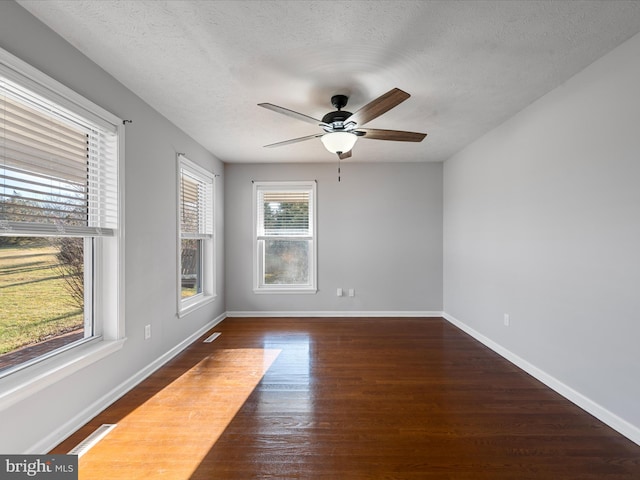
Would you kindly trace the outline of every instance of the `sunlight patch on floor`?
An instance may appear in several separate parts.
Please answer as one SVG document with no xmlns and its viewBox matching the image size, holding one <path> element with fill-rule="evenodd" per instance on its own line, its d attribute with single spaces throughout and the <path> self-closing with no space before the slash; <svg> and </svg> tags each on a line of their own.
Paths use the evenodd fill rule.
<svg viewBox="0 0 640 480">
<path fill-rule="evenodd" d="M 93 479 L 92 471 L 110 471 L 110 479 L 122 479 L 131 480 L 130 471 L 148 472 L 148 478 L 188 479 L 216 442 L 280 353 L 279 349 L 221 349 L 214 352 L 199 362 L 118 422 L 118 428 L 109 433 L 104 439 L 79 460 L 79 479 Z M 144 385 L 136 388 L 144 396 Z M 161 456 L 148 452 L 165 452 Z"/>
</svg>

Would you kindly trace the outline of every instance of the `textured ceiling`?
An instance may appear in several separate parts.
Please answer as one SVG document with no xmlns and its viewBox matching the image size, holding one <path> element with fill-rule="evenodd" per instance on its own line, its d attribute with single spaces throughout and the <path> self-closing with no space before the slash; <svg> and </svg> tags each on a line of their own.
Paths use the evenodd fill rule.
<svg viewBox="0 0 640 480">
<path fill-rule="evenodd" d="M 224 162 L 310 162 L 335 161 L 318 139 L 267 150 L 263 145 L 322 131 L 318 127 L 257 107 L 258 103 L 269 102 L 318 118 L 331 111 L 330 96 L 339 92 L 350 97 L 347 110 L 353 111 L 395 86 L 412 94 L 409 100 L 369 123 L 367 127 L 428 132 L 428 136 L 421 144 L 359 139 L 351 161 L 443 161 L 638 32 L 640 31 L 640 1 L 272 1 L 141 1 L 23 0 L 18 2 Z"/>
</svg>

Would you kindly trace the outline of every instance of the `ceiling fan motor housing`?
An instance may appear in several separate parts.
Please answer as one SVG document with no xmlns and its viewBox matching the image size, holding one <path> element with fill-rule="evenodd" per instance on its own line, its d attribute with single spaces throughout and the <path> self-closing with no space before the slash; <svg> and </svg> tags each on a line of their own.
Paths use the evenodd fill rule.
<svg viewBox="0 0 640 480">
<path fill-rule="evenodd" d="M 333 124 L 337 122 L 344 123 L 353 113 L 346 111 L 338 111 L 340 110 L 328 113 L 322 118 L 322 122 L 328 124 Z"/>
<path fill-rule="evenodd" d="M 322 122 L 326 124 L 332 125 L 334 129 L 340 130 L 348 117 L 352 115 L 352 113 L 347 111 L 342 111 L 340 110 L 346 106 L 348 101 L 348 96 L 339 94 L 331 96 L 331 104 L 338 110 L 328 113 L 322 118 Z"/>
</svg>

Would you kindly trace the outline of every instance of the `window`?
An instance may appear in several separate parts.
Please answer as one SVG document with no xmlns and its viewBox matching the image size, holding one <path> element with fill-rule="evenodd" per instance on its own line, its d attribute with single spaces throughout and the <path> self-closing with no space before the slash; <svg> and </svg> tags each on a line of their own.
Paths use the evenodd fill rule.
<svg viewBox="0 0 640 480">
<path fill-rule="evenodd" d="M 53 365 L 55 356 L 65 355 L 65 365 L 69 366 L 76 347 L 82 347 L 84 365 L 94 350 L 87 350 L 87 344 L 122 339 L 123 327 L 120 256 L 121 246 L 121 230 L 119 178 L 120 173 L 122 121 L 0 49 L 0 310 L 0 378 L 8 378 L 19 372 L 22 385 L 28 377 L 27 368 L 43 362 Z M 56 365 L 49 382 L 69 371 Z"/>
<path fill-rule="evenodd" d="M 254 182 L 253 190 L 254 206 L 254 289 L 255 293 L 316 293 L 316 267 L 315 212 L 316 182 Z"/>
<path fill-rule="evenodd" d="M 194 307 L 212 300 L 215 296 L 214 285 L 214 250 L 213 203 L 214 175 L 195 164 L 182 155 L 178 155 L 179 183 L 178 192 L 179 230 L 179 312 L 184 313 Z"/>
</svg>

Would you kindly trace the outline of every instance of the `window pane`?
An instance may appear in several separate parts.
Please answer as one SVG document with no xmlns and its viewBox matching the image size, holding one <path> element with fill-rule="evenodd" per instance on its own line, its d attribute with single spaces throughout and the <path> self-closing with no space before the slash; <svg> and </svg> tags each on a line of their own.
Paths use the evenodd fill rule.
<svg viewBox="0 0 640 480">
<path fill-rule="evenodd" d="M 117 157 L 115 153 L 116 132 L 80 117 L 41 96 L 0 76 L 0 153 L 0 219 L 19 225 L 33 234 L 54 225 L 59 231 L 90 233 L 103 229 L 111 230 L 117 226 Z M 111 235 L 106 231 L 98 231 L 96 235 Z"/>
<path fill-rule="evenodd" d="M 291 236 L 298 235 L 307 236 L 310 234 L 309 203 L 309 192 L 301 192 L 288 194 L 277 192 L 263 192 L 263 208 L 262 217 L 263 225 L 261 229 L 264 235 L 284 235 Z"/>
<path fill-rule="evenodd" d="M 180 171 L 179 211 L 180 219 L 180 229 L 182 233 L 209 235 L 213 233 L 212 218 L 213 190 L 213 182 L 211 178 L 205 178 L 187 170 L 187 167 L 183 165 Z"/>
<path fill-rule="evenodd" d="M 0 338 L 0 372 L 48 353 L 81 339 L 92 335 L 91 326 L 86 326 L 84 320 L 84 271 L 85 243 L 83 238 L 62 237 L 44 238 L 12 237 L 0 237 Z"/>
<path fill-rule="evenodd" d="M 310 283 L 309 274 L 309 266 L 310 244 L 310 240 L 286 240 L 268 239 L 264 241 L 264 285 L 307 285 Z"/>
<path fill-rule="evenodd" d="M 202 293 L 202 278 L 201 274 L 202 258 L 202 240 L 198 239 L 181 239 L 181 299 L 187 298 L 197 294 Z"/>
</svg>

